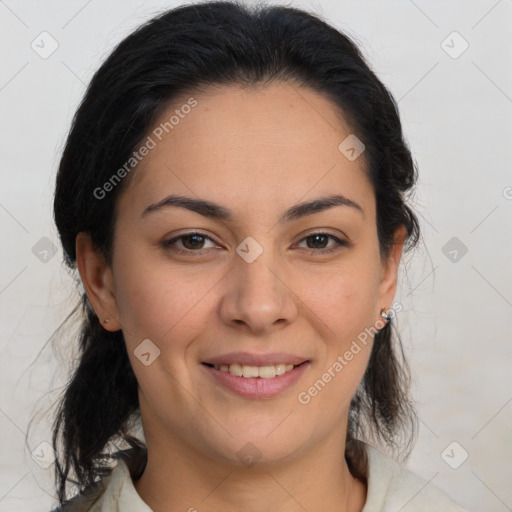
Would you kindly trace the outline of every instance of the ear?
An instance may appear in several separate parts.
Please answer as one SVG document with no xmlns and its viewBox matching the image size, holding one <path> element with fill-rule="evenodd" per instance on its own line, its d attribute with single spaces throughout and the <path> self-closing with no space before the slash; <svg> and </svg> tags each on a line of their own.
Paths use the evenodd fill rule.
<svg viewBox="0 0 512 512">
<path fill-rule="evenodd" d="M 113 277 L 111 268 L 106 262 L 103 254 L 96 250 L 88 233 L 84 232 L 79 232 L 76 238 L 76 257 L 78 269 L 88 298 L 102 325 L 107 331 L 118 331 L 121 327 L 118 320 L 119 316 L 115 296 L 115 290 Z M 107 318 L 109 323 L 104 323 Z"/>
<path fill-rule="evenodd" d="M 396 292 L 398 272 L 404 244 L 407 232 L 405 226 L 401 225 L 395 230 L 393 246 L 391 248 L 388 256 L 382 260 L 381 275 L 381 279 L 379 287 L 379 311 L 377 312 L 378 318 L 382 320 L 380 313 L 381 309 L 389 310 L 391 306 Z"/>
</svg>

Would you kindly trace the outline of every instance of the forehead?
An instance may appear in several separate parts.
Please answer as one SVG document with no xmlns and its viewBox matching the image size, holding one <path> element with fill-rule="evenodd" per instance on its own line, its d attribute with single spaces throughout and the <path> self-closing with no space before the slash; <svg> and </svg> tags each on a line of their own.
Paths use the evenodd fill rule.
<svg viewBox="0 0 512 512">
<path fill-rule="evenodd" d="M 267 205 L 287 204 L 321 195 L 339 192 L 347 196 L 357 196 L 357 202 L 366 204 L 365 210 L 372 208 L 373 191 L 365 170 L 363 155 L 351 162 L 340 150 L 338 145 L 352 133 L 339 108 L 321 94 L 309 88 L 302 88 L 292 82 L 279 82 L 262 87 L 216 86 L 182 95 L 163 111 L 147 134 L 153 140 L 154 146 L 138 165 L 127 190 L 125 202 L 142 210 L 147 203 L 156 201 L 171 193 L 179 193 L 214 198 L 216 202 L 234 204 L 238 201 L 240 209 L 258 204 Z"/>
</svg>

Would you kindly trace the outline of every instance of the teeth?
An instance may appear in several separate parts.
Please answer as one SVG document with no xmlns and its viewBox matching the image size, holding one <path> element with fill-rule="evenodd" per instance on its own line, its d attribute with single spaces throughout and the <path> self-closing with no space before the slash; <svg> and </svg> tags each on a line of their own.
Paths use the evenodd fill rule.
<svg viewBox="0 0 512 512">
<path fill-rule="evenodd" d="M 285 373 L 292 370 L 296 365 L 280 363 L 278 364 L 258 367 L 256 366 L 251 366 L 235 364 L 227 365 L 214 365 L 215 369 L 231 373 L 233 375 L 249 378 L 258 377 L 268 379 Z"/>
</svg>

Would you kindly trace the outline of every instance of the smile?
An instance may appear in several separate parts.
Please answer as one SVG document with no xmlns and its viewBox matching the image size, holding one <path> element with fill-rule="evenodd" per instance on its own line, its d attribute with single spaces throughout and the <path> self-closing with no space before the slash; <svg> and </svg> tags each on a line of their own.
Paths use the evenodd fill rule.
<svg viewBox="0 0 512 512">
<path fill-rule="evenodd" d="M 279 363 L 272 365 L 258 366 L 240 365 L 235 363 L 228 365 L 218 365 L 203 363 L 200 365 L 207 373 L 209 379 L 222 388 L 245 398 L 256 399 L 272 398 L 282 393 L 293 386 L 302 376 L 307 370 L 311 364 L 308 360 L 298 365 Z"/>
<path fill-rule="evenodd" d="M 261 366 L 243 365 L 235 363 L 236 364 L 224 365 L 226 364 L 218 365 L 211 365 L 217 370 L 230 373 L 231 374 L 239 377 L 250 378 L 255 378 L 257 377 L 265 379 L 273 378 L 277 376 L 281 375 L 294 369 L 297 365 L 283 363 Z"/>
</svg>

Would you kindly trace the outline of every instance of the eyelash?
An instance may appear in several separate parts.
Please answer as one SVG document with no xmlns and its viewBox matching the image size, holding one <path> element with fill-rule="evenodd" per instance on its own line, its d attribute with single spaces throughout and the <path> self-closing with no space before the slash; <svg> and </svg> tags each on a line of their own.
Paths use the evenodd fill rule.
<svg viewBox="0 0 512 512">
<path fill-rule="evenodd" d="M 181 239 L 196 235 L 211 241 L 215 243 L 215 241 L 210 237 L 200 232 L 195 231 L 182 234 L 170 240 L 164 241 L 162 245 L 164 249 L 172 251 L 179 254 L 191 255 L 197 253 L 200 255 L 206 253 L 199 250 L 181 249 L 175 246 L 175 243 Z M 336 241 L 337 245 L 334 246 L 328 249 L 304 249 L 310 252 L 310 254 L 327 254 L 339 250 L 343 247 L 347 247 L 351 244 L 347 241 L 339 238 L 329 233 L 321 232 L 315 232 L 308 235 L 299 241 L 300 243 L 309 238 L 320 235 L 325 236 Z M 211 249 L 207 249 L 206 254 L 210 252 Z"/>
</svg>

